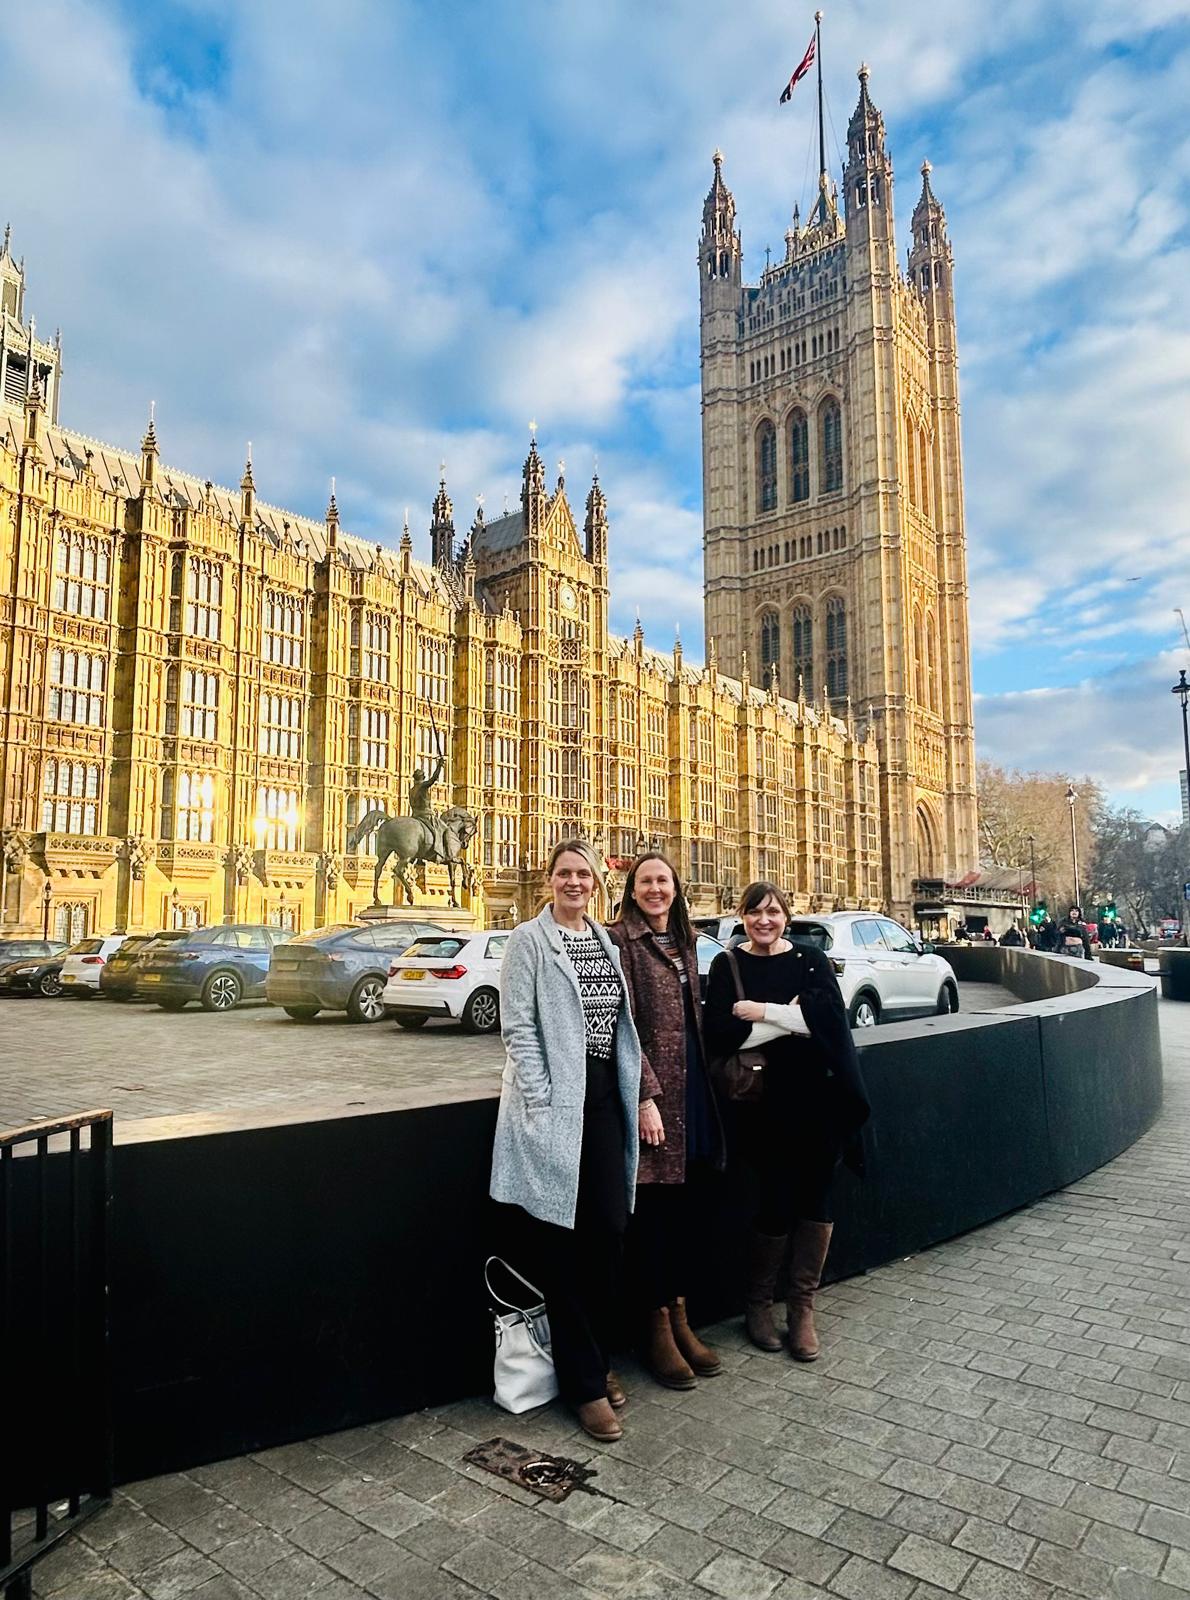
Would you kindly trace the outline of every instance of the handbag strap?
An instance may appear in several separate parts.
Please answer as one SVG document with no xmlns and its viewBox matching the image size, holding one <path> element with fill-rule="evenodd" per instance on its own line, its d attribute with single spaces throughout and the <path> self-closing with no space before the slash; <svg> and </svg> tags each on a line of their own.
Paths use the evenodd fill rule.
<svg viewBox="0 0 1190 1600">
<path fill-rule="evenodd" d="M 504 1299 L 493 1290 L 490 1278 L 490 1268 L 493 1263 L 498 1263 L 514 1278 L 530 1291 L 537 1299 L 538 1304 L 544 1303 L 544 1297 L 540 1290 L 513 1268 L 507 1261 L 496 1255 L 490 1255 L 485 1262 L 484 1271 L 485 1284 L 490 1298 L 499 1305 L 509 1310 L 524 1314 L 526 1309 Z"/>
<path fill-rule="evenodd" d="M 737 1000 L 742 1001 L 747 998 L 742 982 L 742 978 L 734 950 L 727 946 L 724 952 L 731 970 L 736 991 Z"/>
</svg>

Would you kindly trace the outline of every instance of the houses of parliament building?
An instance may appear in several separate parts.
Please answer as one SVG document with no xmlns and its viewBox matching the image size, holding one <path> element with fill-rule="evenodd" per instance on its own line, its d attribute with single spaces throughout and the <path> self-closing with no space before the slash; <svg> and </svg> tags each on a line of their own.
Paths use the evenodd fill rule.
<svg viewBox="0 0 1190 1600">
<path fill-rule="evenodd" d="M 717 155 L 700 241 L 707 653 L 704 666 L 609 632 L 609 507 L 596 478 L 578 520 L 561 474 L 551 489 L 534 439 L 516 509 L 458 530 L 445 480 L 430 507 L 430 562 L 415 558 L 408 526 L 395 549 L 367 543 L 342 528 L 334 496 L 317 522 L 260 501 L 250 460 L 236 492 L 163 464 L 152 418 L 137 452 L 110 448 L 60 425 L 60 345 L 37 340 L 24 314 L 25 273 L 4 236 L 0 276 L 0 929 L 48 929 L 52 936 L 251 920 L 302 929 L 351 918 L 372 903 L 373 842 L 348 849 L 354 827 L 372 809 L 402 814 L 414 773 L 441 770 L 431 803 L 463 807 L 479 818 L 461 910 L 449 908 L 445 869 L 426 865 L 415 880 L 418 914 L 505 927 L 537 909 L 548 848 L 563 835 L 585 835 L 608 860 L 611 902 L 637 849 L 660 845 L 676 860 L 696 910 L 726 910 L 754 876 L 782 882 L 799 908 L 883 907 L 909 917 L 922 884 L 951 881 L 975 865 L 975 808 L 952 266 L 944 215 L 925 178 L 906 274 L 895 263 L 891 166 L 865 76 L 849 129 L 842 212 L 824 177 L 814 215 L 788 232 L 786 257 L 745 285 L 734 205 Z"/>
</svg>

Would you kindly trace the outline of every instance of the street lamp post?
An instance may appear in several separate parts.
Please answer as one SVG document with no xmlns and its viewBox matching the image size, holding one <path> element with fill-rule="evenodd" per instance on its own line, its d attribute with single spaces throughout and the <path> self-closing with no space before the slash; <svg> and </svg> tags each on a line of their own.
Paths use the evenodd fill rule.
<svg viewBox="0 0 1190 1600">
<path fill-rule="evenodd" d="M 1187 679 L 1186 668 L 1179 671 L 1179 682 L 1172 687 L 1171 692 L 1180 698 L 1187 780 L 1188 787 L 1190 787 L 1190 722 L 1188 718 L 1187 703 L 1190 696 L 1190 683 Z"/>
<path fill-rule="evenodd" d="M 1081 894 L 1075 818 L 1075 804 L 1078 798 L 1076 791 L 1071 783 L 1068 787 L 1065 797 L 1070 809 L 1070 821 L 1072 860 L 1074 883 L 1074 904 L 1081 908 Z"/>
<path fill-rule="evenodd" d="M 42 894 L 43 914 L 43 940 L 49 940 L 49 926 L 52 891 L 51 881 L 48 874 L 44 881 Z"/>
<path fill-rule="evenodd" d="M 1027 837 L 1029 846 L 1030 856 L 1031 878 L 1031 893 L 1034 900 L 1037 898 L 1037 887 L 1035 857 L 1035 836 L 1030 833 Z"/>
<path fill-rule="evenodd" d="M 1187 797 L 1190 802 L 1190 722 L 1188 718 L 1187 703 L 1190 696 L 1190 684 L 1187 680 L 1186 668 L 1179 669 L 1179 682 L 1172 687 L 1171 692 L 1178 697 L 1180 701 L 1183 731 L 1183 739 L 1186 767 Z M 1184 827 L 1188 816 L 1183 809 L 1183 825 Z M 1185 917 L 1183 923 L 1184 937 L 1186 925 Z"/>
</svg>

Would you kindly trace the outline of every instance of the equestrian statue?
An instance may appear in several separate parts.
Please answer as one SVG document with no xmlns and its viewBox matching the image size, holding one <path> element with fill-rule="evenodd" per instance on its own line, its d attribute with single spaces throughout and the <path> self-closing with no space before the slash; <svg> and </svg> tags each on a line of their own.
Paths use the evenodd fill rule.
<svg viewBox="0 0 1190 1600">
<path fill-rule="evenodd" d="M 377 856 L 373 889 L 373 905 L 380 906 L 380 876 L 390 856 L 394 858 L 394 877 L 404 887 L 407 904 L 414 904 L 414 886 L 409 869 L 414 865 L 432 863 L 446 866 L 451 906 L 457 908 L 456 871 L 465 889 L 473 884 L 473 869 L 462 855 L 478 830 L 478 818 L 461 806 L 452 805 L 437 814 L 432 808 L 429 795 L 443 773 L 444 761 L 440 746 L 438 760 L 431 773 L 416 769 L 409 791 L 407 815 L 390 816 L 382 806 L 369 810 L 348 834 L 347 852 L 355 851 L 360 843 L 375 833 Z"/>
</svg>

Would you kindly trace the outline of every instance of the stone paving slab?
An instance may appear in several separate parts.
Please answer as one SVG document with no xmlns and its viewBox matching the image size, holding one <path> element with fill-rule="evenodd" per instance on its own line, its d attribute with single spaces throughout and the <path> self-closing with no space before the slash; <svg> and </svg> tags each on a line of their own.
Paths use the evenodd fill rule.
<svg viewBox="0 0 1190 1600">
<path fill-rule="evenodd" d="M 1161 1002 L 1168 1102 L 1157 1127 L 1124 1156 L 1076 1185 L 967 1236 L 823 1292 L 824 1356 L 810 1368 L 752 1350 L 735 1322 L 713 1330 L 726 1371 L 688 1394 L 658 1388 L 627 1362 L 626 1436 L 600 1449 L 557 1407 L 516 1419 L 477 1399 L 121 1489 L 114 1503 L 39 1567 L 35 1593 L 44 1600 L 291 1600 L 652 1600 L 944 1600 L 1178 1600 L 1190 1587 L 1190 1008 Z M 499 1434 L 592 1463 L 594 1490 L 553 1506 L 462 1463 L 472 1444 Z"/>
<path fill-rule="evenodd" d="M 107 1001 L 66 998 L 52 1001 L 9 997 L 0 1001 L 0 1128 L 104 1106 L 115 1110 L 119 1130 L 134 1120 L 199 1113 L 270 1113 L 303 1107 L 364 1110 L 401 1094 L 453 1098 L 476 1087 L 497 1093 L 505 1054 L 498 1038 L 469 1036 L 455 1023 L 433 1021 L 414 1034 L 390 1022 L 352 1026 L 342 1014 L 328 1013 L 301 1024 L 265 1003 L 248 1003 L 229 1015 L 208 1015 L 195 1005 L 173 1015 L 149 1004 L 115 1005 Z M 1015 997 L 993 984 L 962 984 L 960 1005 L 968 1010 L 1012 1005 Z"/>
</svg>

